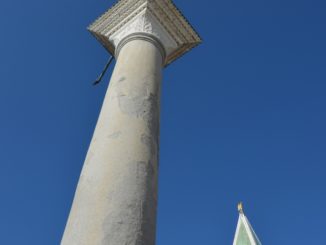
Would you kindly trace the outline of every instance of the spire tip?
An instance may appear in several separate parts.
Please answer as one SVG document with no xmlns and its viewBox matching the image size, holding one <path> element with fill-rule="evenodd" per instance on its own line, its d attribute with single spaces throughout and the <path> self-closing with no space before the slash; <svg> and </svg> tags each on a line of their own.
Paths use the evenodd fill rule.
<svg viewBox="0 0 326 245">
<path fill-rule="evenodd" d="M 238 211 L 239 213 L 243 213 L 243 204 L 244 203 L 240 202 L 238 204 Z"/>
</svg>

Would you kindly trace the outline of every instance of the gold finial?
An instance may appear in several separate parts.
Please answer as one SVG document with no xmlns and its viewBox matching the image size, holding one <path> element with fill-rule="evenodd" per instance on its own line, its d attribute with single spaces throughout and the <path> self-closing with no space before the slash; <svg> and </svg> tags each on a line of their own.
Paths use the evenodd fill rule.
<svg viewBox="0 0 326 245">
<path fill-rule="evenodd" d="M 238 209 L 239 213 L 243 213 L 243 204 L 241 201 L 238 205 Z"/>
</svg>

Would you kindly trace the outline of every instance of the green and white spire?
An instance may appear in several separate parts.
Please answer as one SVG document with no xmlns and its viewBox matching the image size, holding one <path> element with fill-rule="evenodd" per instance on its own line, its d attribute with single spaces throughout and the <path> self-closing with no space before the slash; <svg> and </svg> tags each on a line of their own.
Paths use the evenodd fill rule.
<svg viewBox="0 0 326 245">
<path fill-rule="evenodd" d="M 245 215 L 243 210 L 243 206 L 242 203 L 239 203 L 238 208 L 239 213 L 239 217 L 235 236 L 234 240 L 233 245 L 262 245 L 256 234 L 253 229 L 249 221 Z"/>
</svg>

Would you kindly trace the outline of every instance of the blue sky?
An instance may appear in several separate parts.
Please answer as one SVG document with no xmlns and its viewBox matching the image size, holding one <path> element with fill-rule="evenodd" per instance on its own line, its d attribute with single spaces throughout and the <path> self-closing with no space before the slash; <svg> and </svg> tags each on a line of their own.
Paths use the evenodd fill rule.
<svg viewBox="0 0 326 245">
<path fill-rule="evenodd" d="M 203 38 L 203 44 L 168 67 L 164 72 L 162 104 L 160 182 L 157 245 L 164 245 L 220 245 L 232 243 L 237 219 L 236 203 L 241 200 L 245 203 L 245 211 L 260 238 L 264 244 L 289 245 L 325 244 L 326 168 L 326 83 L 326 2 L 321 0 L 247 0 L 192 1 L 174 0 Z M 54 245 L 60 242 L 80 172 L 108 83 L 108 75 L 98 87 L 90 86 L 108 59 L 108 54 L 86 30 L 86 26 L 113 4 L 113 0 L 55 0 L 1 0 L 0 5 L 0 112 L 0 244 L 13 244 Z"/>
</svg>

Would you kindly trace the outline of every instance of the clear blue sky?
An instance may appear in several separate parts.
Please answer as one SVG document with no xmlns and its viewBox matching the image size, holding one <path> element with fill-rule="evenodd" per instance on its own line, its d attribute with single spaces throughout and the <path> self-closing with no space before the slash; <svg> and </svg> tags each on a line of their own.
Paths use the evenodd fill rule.
<svg viewBox="0 0 326 245">
<path fill-rule="evenodd" d="M 160 190 L 157 245 L 226 245 L 232 243 L 237 219 L 236 203 L 244 200 L 246 213 L 263 243 L 277 245 L 325 245 L 326 169 L 326 4 L 325 0 L 204 0 L 200 1 L 174 0 L 203 38 L 203 44 L 168 67 L 164 72 L 161 133 Z M 92 87 L 91 83 L 101 70 L 109 55 L 86 30 L 86 26 L 113 4 L 113 0 L 1 0 L 0 5 L 0 184 L 0 244 L 56 245 L 60 242 L 80 172 L 107 86 L 108 77 L 98 87 Z"/>
</svg>

